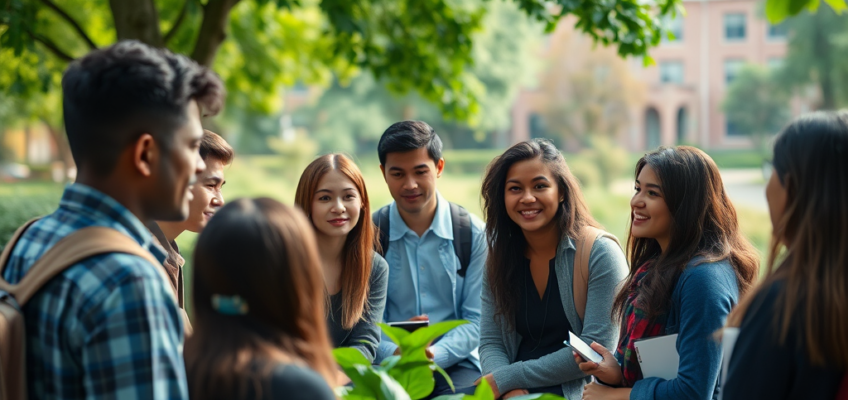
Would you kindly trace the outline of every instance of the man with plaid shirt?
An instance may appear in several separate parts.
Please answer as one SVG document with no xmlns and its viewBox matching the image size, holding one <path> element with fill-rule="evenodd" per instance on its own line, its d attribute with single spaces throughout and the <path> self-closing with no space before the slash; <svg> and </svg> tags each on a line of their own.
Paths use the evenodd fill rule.
<svg viewBox="0 0 848 400">
<path fill-rule="evenodd" d="M 206 168 L 197 151 L 203 134 L 200 122 L 201 113 L 216 114 L 224 100 L 220 78 L 188 59 L 132 41 L 124 41 L 105 49 L 98 50 L 71 64 L 63 78 L 64 116 L 70 147 L 79 172 L 77 182 L 67 187 L 57 210 L 29 227 L 15 247 L 3 275 L 10 284 L 19 282 L 36 260 L 66 235 L 88 226 L 106 226 L 128 235 L 162 262 L 165 256 L 141 221 L 186 219 L 192 180 Z M 182 353 L 184 327 L 170 286 L 153 264 L 138 256 L 114 253 L 90 258 L 71 266 L 44 286 L 24 307 L 26 326 L 26 358 L 29 396 L 41 399 L 188 399 L 188 391 Z"/>
</svg>

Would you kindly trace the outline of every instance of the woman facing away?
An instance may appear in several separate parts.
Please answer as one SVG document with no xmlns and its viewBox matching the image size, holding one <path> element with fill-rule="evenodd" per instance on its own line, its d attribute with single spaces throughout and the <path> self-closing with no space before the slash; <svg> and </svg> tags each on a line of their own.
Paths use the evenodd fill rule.
<svg viewBox="0 0 848 400">
<path fill-rule="evenodd" d="M 616 241 L 602 236 L 593 242 L 586 241 L 590 249 L 587 285 L 585 289 L 585 313 L 581 316 L 574 291 L 574 265 L 579 239 L 587 226 L 599 227 L 589 213 L 578 184 L 558 150 L 548 141 L 535 139 L 514 145 L 488 166 L 482 189 L 489 250 L 483 288 L 480 352 L 483 375 L 498 397 L 508 398 L 529 393 L 553 393 L 573 399 L 579 398 L 583 386 L 588 380 L 575 361 L 570 350 L 563 343 L 572 331 L 588 342 L 596 341 L 609 346 L 616 343 L 618 328 L 609 318 L 617 285 L 626 277 L 627 267 L 624 255 Z"/>
<path fill-rule="evenodd" d="M 586 400 L 607 399 L 711 399 L 717 396 L 722 349 L 712 334 L 723 326 L 726 317 L 741 295 L 748 291 L 758 274 L 758 255 L 739 230 L 736 212 L 725 192 L 718 167 L 706 153 L 693 147 L 680 146 L 671 148 L 662 147 L 641 157 L 636 166 L 635 193 L 631 200 L 631 226 L 627 244 L 631 270 L 627 281 L 616 297 L 613 315 L 622 321 L 622 335 L 613 356 L 603 345 L 591 344 L 603 357 L 602 363 L 586 362 L 577 355 L 582 371 L 595 376 L 603 385 L 594 382 L 586 386 L 583 396 Z M 635 349 L 635 341 L 678 333 L 675 344 L 679 357 L 677 377 L 669 380 L 643 376 Z"/>
<path fill-rule="evenodd" d="M 193 300 L 195 333 L 186 341 L 185 355 L 189 390 L 192 399 L 309 399 L 330 400 L 336 398 L 326 382 L 333 382 L 335 368 L 324 317 L 323 285 L 314 235 L 307 220 L 300 211 L 268 198 L 235 200 L 218 211 L 198 238 L 194 254 Z"/>
<path fill-rule="evenodd" d="M 329 154 L 318 158 L 308 165 L 301 176 L 295 195 L 295 204 L 305 211 L 311 222 L 317 237 L 326 292 L 329 297 L 327 307 L 327 322 L 334 347 L 355 347 L 370 361 L 374 361 L 381 336 L 378 324 L 381 320 L 385 306 L 388 280 L 388 264 L 382 257 L 374 252 L 375 230 L 370 215 L 370 206 L 363 176 L 355 163 L 342 154 Z"/>
<path fill-rule="evenodd" d="M 722 394 L 725 400 L 760 398 L 777 399 L 836 399 L 841 379 L 843 387 L 839 398 L 848 400 L 848 265 L 848 148 L 848 112 L 816 112 L 800 117 L 788 125 L 775 140 L 773 164 L 774 170 L 765 189 L 773 228 L 769 263 L 772 269 L 762 283 L 731 315 L 728 325 L 740 327 Z M 782 247 L 786 250 L 779 256 Z"/>
</svg>

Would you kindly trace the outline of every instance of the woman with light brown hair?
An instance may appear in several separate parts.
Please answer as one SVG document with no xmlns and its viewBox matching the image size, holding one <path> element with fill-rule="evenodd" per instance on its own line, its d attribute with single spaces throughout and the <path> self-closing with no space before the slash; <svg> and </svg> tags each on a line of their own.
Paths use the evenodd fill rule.
<svg viewBox="0 0 848 400">
<path fill-rule="evenodd" d="M 774 147 L 773 172 L 767 185 L 766 192 L 773 228 L 772 242 L 769 258 L 770 272 L 763 282 L 732 314 L 728 325 L 741 327 L 730 361 L 723 396 L 725 400 L 757 398 L 780 399 L 836 399 L 841 379 L 843 388 L 838 399 L 848 398 L 848 284 L 848 158 L 848 112 L 818 112 L 801 117 L 790 123 L 776 139 Z"/>
<path fill-rule="evenodd" d="M 386 302 L 386 292 L 388 281 L 388 266 L 385 260 L 374 252 L 375 230 L 370 215 L 370 205 L 364 179 L 357 165 L 347 157 L 340 154 L 328 154 L 318 158 L 308 165 L 301 176 L 295 195 L 295 204 L 305 211 L 311 222 L 317 237 L 327 298 L 327 322 L 334 347 L 356 347 L 370 362 L 375 359 L 381 335 L 378 325 L 381 320 Z"/>
<path fill-rule="evenodd" d="M 198 239 L 194 254 L 193 302 L 195 333 L 186 341 L 185 356 L 190 397 L 197 399 L 309 399 L 328 400 L 336 398 L 326 382 L 334 382 L 336 365 L 333 360 L 324 317 L 323 285 L 314 235 L 301 211 L 267 198 L 254 199 L 239 199 L 223 207 L 208 224 Z"/>
</svg>

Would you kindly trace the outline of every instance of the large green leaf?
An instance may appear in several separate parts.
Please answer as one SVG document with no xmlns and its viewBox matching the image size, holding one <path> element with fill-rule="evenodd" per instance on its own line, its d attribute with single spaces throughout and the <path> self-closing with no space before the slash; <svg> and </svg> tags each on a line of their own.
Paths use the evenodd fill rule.
<svg viewBox="0 0 848 400">
<path fill-rule="evenodd" d="M 343 368 L 348 367 L 352 367 L 357 364 L 362 365 L 368 365 L 370 363 L 360 351 L 353 348 L 341 347 L 333 350 L 333 355 L 337 363 Z"/>
</svg>

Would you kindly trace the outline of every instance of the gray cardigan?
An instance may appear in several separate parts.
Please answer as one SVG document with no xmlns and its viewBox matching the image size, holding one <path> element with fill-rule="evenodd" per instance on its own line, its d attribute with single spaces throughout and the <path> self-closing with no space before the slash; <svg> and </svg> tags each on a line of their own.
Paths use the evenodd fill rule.
<svg viewBox="0 0 848 400">
<path fill-rule="evenodd" d="M 494 304 L 487 280 L 484 278 L 483 288 L 480 345 L 479 350 L 483 375 L 492 373 L 499 391 L 503 394 L 514 389 L 527 389 L 561 384 L 565 397 L 571 399 L 581 399 L 583 387 L 589 380 L 588 376 L 581 372 L 573 358 L 572 350 L 568 347 L 534 360 L 514 362 L 521 338 L 501 317 L 494 318 Z M 612 351 L 616 348 L 619 332 L 619 324 L 611 319 L 612 304 L 620 284 L 624 281 L 629 271 L 623 252 L 613 240 L 602 237 L 595 242 L 590 255 L 587 303 L 583 322 L 578 316 L 573 299 L 573 263 L 575 251 L 574 241 L 565 236 L 558 246 L 555 266 L 563 307 L 573 331 L 587 343 L 598 342 Z"/>
<path fill-rule="evenodd" d="M 381 336 L 381 330 L 377 324 L 381 322 L 385 307 L 388 281 L 388 264 L 379 254 L 373 253 L 371 273 L 369 281 L 370 285 L 367 310 L 363 314 L 362 319 L 353 326 L 350 330 L 344 329 L 341 325 L 342 316 L 339 308 L 341 304 L 337 303 L 331 305 L 332 310 L 327 314 L 327 324 L 334 347 L 350 347 L 359 350 L 369 361 L 374 362 Z M 337 295 L 335 300 L 340 301 Z"/>
</svg>

